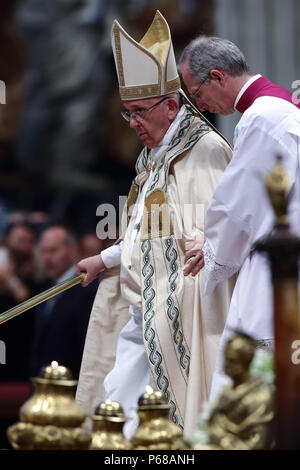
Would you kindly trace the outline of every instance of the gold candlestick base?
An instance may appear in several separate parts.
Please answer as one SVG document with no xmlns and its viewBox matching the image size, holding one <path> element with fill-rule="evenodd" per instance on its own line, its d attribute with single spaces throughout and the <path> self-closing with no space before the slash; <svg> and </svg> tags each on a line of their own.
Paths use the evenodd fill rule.
<svg viewBox="0 0 300 470">
<path fill-rule="evenodd" d="M 41 376 L 33 379 L 35 390 L 33 396 L 26 401 L 21 408 L 19 413 L 20 421 L 8 428 L 7 433 L 8 438 L 13 448 L 20 450 L 88 450 L 91 440 L 91 434 L 83 428 L 83 424 L 85 417 L 84 411 L 74 399 L 74 393 L 77 381 L 73 380 L 70 370 L 54 361 L 44 369 Z"/>
</svg>

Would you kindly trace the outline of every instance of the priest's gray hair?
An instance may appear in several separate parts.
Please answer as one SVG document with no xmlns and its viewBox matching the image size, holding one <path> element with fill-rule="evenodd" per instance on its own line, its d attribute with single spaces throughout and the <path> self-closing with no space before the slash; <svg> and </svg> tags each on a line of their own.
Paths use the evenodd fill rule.
<svg viewBox="0 0 300 470">
<path fill-rule="evenodd" d="M 210 71 L 214 69 L 225 71 L 232 76 L 240 76 L 250 71 L 244 55 L 236 45 L 230 41 L 212 36 L 199 36 L 188 44 L 181 55 L 178 68 L 180 73 L 182 73 L 183 64 L 187 61 L 189 70 L 194 80 L 198 82 L 210 83 Z"/>
</svg>

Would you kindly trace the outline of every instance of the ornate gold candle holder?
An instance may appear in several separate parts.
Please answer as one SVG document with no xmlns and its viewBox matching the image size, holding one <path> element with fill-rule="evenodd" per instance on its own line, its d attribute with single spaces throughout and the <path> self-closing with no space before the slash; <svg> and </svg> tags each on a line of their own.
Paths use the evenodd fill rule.
<svg viewBox="0 0 300 470">
<path fill-rule="evenodd" d="M 288 449 L 300 449 L 300 369 L 298 361 L 294 359 L 293 353 L 297 351 L 300 338 L 299 301 L 298 287 L 299 280 L 300 239 L 292 232 L 288 219 L 288 192 L 290 188 L 289 177 L 282 163 L 282 159 L 278 156 L 276 167 L 266 177 L 266 187 L 276 218 L 274 229 L 270 236 L 256 244 L 256 250 L 267 254 L 271 265 L 273 288 L 274 318 L 276 387 L 275 398 L 276 448 L 281 450 Z"/>
<path fill-rule="evenodd" d="M 189 449 L 188 445 L 184 441 L 182 432 L 175 424 L 170 421 L 169 417 L 170 407 L 163 393 L 158 391 L 153 391 L 151 387 L 146 387 L 146 391 L 140 398 L 138 404 L 138 413 L 140 424 L 138 429 L 132 439 L 131 442 L 135 450 L 153 450 L 157 449 L 172 450 L 178 450 Z"/>
<path fill-rule="evenodd" d="M 65 450 L 88 449 L 91 439 L 90 433 L 81 427 L 85 418 L 84 412 L 78 403 L 74 400 L 74 392 L 78 381 L 72 380 L 71 372 L 65 367 L 59 365 L 55 360 L 51 364 L 45 367 L 40 377 L 32 379 L 35 389 L 33 396 L 23 404 L 19 412 L 20 422 L 9 427 L 7 431 L 8 438 L 13 448 L 24 450 Z"/>
<path fill-rule="evenodd" d="M 93 427 L 92 440 L 90 446 L 90 450 L 127 450 L 132 448 L 131 444 L 124 436 L 122 431 L 126 418 L 124 414 L 123 409 L 119 403 L 108 400 L 103 403 L 102 401 L 96 409 L 93 418 Z"/>
</svg>

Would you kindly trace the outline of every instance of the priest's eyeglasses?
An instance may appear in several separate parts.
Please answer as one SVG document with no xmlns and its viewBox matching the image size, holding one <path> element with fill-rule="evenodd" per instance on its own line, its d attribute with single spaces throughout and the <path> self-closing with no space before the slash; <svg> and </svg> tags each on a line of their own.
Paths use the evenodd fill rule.
<svg viewBox="0 0 300 470">
<path fill-rule="evenodd" d="M 143 120 L 146 113 L 170 97 L 166 96 L 148 108 L 134 111 L 127 111 L 129 110 L 123 111 L 121 112 L 121 116 L 128 122 L 130 122 L 130 119 L 133 118 L 136 120 Z"/>
<path fill-rule="evenodd" d="M 202 81 L 196 91 L 192 94 L 190 92 L 190 98 L 195 99 L 193 100 L 199 99 L 199 92 L 202 86 L 205 82 L 207 80 L 203 81 Z"/>
</svg>

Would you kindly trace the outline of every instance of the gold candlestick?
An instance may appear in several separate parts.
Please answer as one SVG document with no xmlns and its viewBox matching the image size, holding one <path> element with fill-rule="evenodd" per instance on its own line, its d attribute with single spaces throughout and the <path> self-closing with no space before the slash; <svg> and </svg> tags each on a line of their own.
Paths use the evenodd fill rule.
<svg viewBox="0 0 300 470">
<path fill-rule="evenodd" d="M 81 273 L 73 276 L 66 280 L 61 282 L 54 286 L 46 290 L 10 309 L 0 314 L 0 324 L 1 324 L 17 316 L 30 309 L 51 298 L 78 284 L 82 281 L 86 274 Z"/>
<path fill-rule="evenodd" d="M 169 417 L 170 407 L 163 393 L 159 391 L 154 391 L 150 386 L 146 386 L 146 391 L 139 399 L 138 406 L 138 414 L 140 422 L 139 427 L 131 441 L 134 449 L 137 450 L 158 450 L 162 449 L 169 450 L 177 450 L 190 449 L 183 439 L 183 435 L 179 427 L 172 423 Z"/>
<path fill-rule="evenodd" d="M 126 418 L 120 404 L 109 400 L 104 401 L 106 402 L 101 402 L 97 408 L 93 417 L 93 428 L 92 441 L 90 445 L 90 450 L 128 450 L 132 448 L 131 444 L 124 436 L 122 431 Z"/>
<path fill-rule="evenodd" d="M 278 157 L 278 162 L 273 171 L 267 176 L 266 181 L 267 190 L 276 216 L 275 226 L 271 236 L 257 244 L 256 249 L 267 253 L 271 263 L 273 287 L 274 315 L 276 387 L 275 399 L 276 435 L 276 448 L 281 449 L 300 449 L 300 368 L 297 362 L 293 362 L 293 347 L 300 339 L 298 284 L 299 280 L 298 275 L 300 251 L 300 239 L 291 232 L 288 221 L 288 206 L 287 191 L 290 185 L 288 176 Z"/>
<path fill-rule="evenodd" d="M 35 388 L 35 392 L 31 398 L 24 403 L 19 412 L 20 422 L 9 427 L 7 431 L 8 438 L 13 448 L 23 450 L 87 450 L 91 440 L 91 434 L 82 427 L 85 417 L 85 413 L 78 403 L 74 400 L 74 393 L 77 381 L 73 380 L 70 370 L 54 361 L 46 367 L 45 367 L 40 377 L 34 378 L 33 381 Z"/>
</svg>

